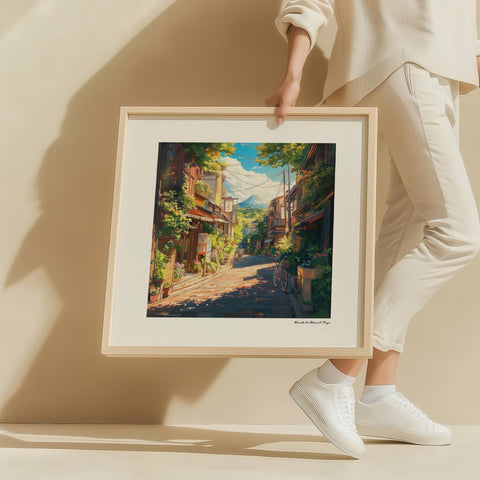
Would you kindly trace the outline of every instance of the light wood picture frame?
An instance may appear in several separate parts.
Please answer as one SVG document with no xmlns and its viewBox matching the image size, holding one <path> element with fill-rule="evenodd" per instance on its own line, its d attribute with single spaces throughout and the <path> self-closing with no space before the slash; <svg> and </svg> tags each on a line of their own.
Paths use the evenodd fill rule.
<svg viewBox="0 0 480 480">
<path fill-rule="evenodd" d="M 377 109 L 373 107 L 290 107 L 286 122 L 278 127 L 273 107 L 121 107 L 120 116 L 101 351 L 106 356 L 344 358 L 372 356 L 377 149 Z M 282 260 L 275 271 L 275 257 L 282 253 Z M 279 274 L 282 278 L 281 286 L 274 287 Z"/>
</svg>

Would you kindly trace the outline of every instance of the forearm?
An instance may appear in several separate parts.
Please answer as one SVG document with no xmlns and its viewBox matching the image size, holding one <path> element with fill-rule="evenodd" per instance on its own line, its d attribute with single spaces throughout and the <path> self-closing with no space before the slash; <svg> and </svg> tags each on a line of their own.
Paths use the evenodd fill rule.
<svg viewBox="0 0 480 480">
<path fill-rule="evenodd" d="M 288 41 L 287 63 L 285 71 L 285 78 L 291 79 L 299 81 L 302 75 L 304 65 L 310 50 L 310 38 L 307 31 L 292 24 L 291 24 L 287 31 Z"/>
<path fill-rule="evenodd" d="M 312 49 L 311 39 L 313 36 L 309 35 L 308 31 L 291 23 L 287 26 L 287 22 L 279 22 L 282 26 L 282 34 L 288 42 L 287 65 L 286 63 L 285 74 L 280 84 L 274 92 L 266 101 L 266 106 L 278 107 L 276 111 L 276 118 L 279 125 L 285 121 L 287 111 L 289 107 L 295 106 L 300 89 L 300 84 L 304 65 L 309 53 Z"/>
</svg>

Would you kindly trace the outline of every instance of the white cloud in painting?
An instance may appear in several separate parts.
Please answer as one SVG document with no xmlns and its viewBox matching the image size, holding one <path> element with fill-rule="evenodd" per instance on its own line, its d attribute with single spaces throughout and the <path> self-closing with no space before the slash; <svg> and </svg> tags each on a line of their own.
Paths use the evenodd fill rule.
<svg viewBox="0 0 480 480">
<path fill-rule="evenodd" d="M 243 166 L 241 162 L 233 157 L 222 157 L 221 161 L 226 163 L 227 167 L 225 171 L 225 186 L 228 192 L 234 197 L 238 198 L 240 202 L 253 195 L 259 197 L 265 204 L 269 203 L 271 199 L 283 194 L 283 174 L 280 168 L 278 174 L 274 174 L 273 179 L 266 174 L 252 171 L 255 168 L 259 168 L 259 166 L 252 167 L 252 170 L 246 170 Z"/>
</svg>

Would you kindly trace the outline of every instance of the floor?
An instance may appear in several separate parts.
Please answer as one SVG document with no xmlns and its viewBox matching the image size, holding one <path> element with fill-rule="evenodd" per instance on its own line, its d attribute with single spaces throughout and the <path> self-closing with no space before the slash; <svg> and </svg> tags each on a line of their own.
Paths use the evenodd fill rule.
<svg viewBox="0 0 480 480">
<path fill-rule="evenodd" d="M 162 479 L 222 480 L 343 479 L 393 480 L 410 478 L 415 480 L 480 479 L 480 426 L 450 426 L 453 431 L 453 443 L 448 446 L 421 446 L 363 436 L 367 449 L 365 455 L 358 459 L 349 458 L 322 437 L 313 425 L 176 425 L 169 426 L 147 425 L 52 425 L 0 424 L 0 478 L 5 480 L 30 479 L 66 480 L 89 479 L 141 480 Z"/>
</svg>

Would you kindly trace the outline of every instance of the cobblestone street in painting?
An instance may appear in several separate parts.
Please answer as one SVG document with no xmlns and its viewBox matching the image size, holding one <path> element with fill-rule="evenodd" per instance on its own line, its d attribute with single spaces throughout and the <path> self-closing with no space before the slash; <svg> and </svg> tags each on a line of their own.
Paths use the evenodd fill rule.
<svg viewBox="0 0 480 480">
<path fill-rule="evenodd" d="M 208 276 L 202 281 L 194 285 L 185 288 L 179 293 L 164 299 L 159 303 L 148 308 L 148 316 L 224 317 L 249 317 L 286 318 L 295 316 L 290 297 L 281 291 L 280 287 L 275 288 L 272 281 L 274 263 L 271 258 L 251 255 L 242 258 L 233 268 L 229 268 L 214 276 Z"/>
</svg>

